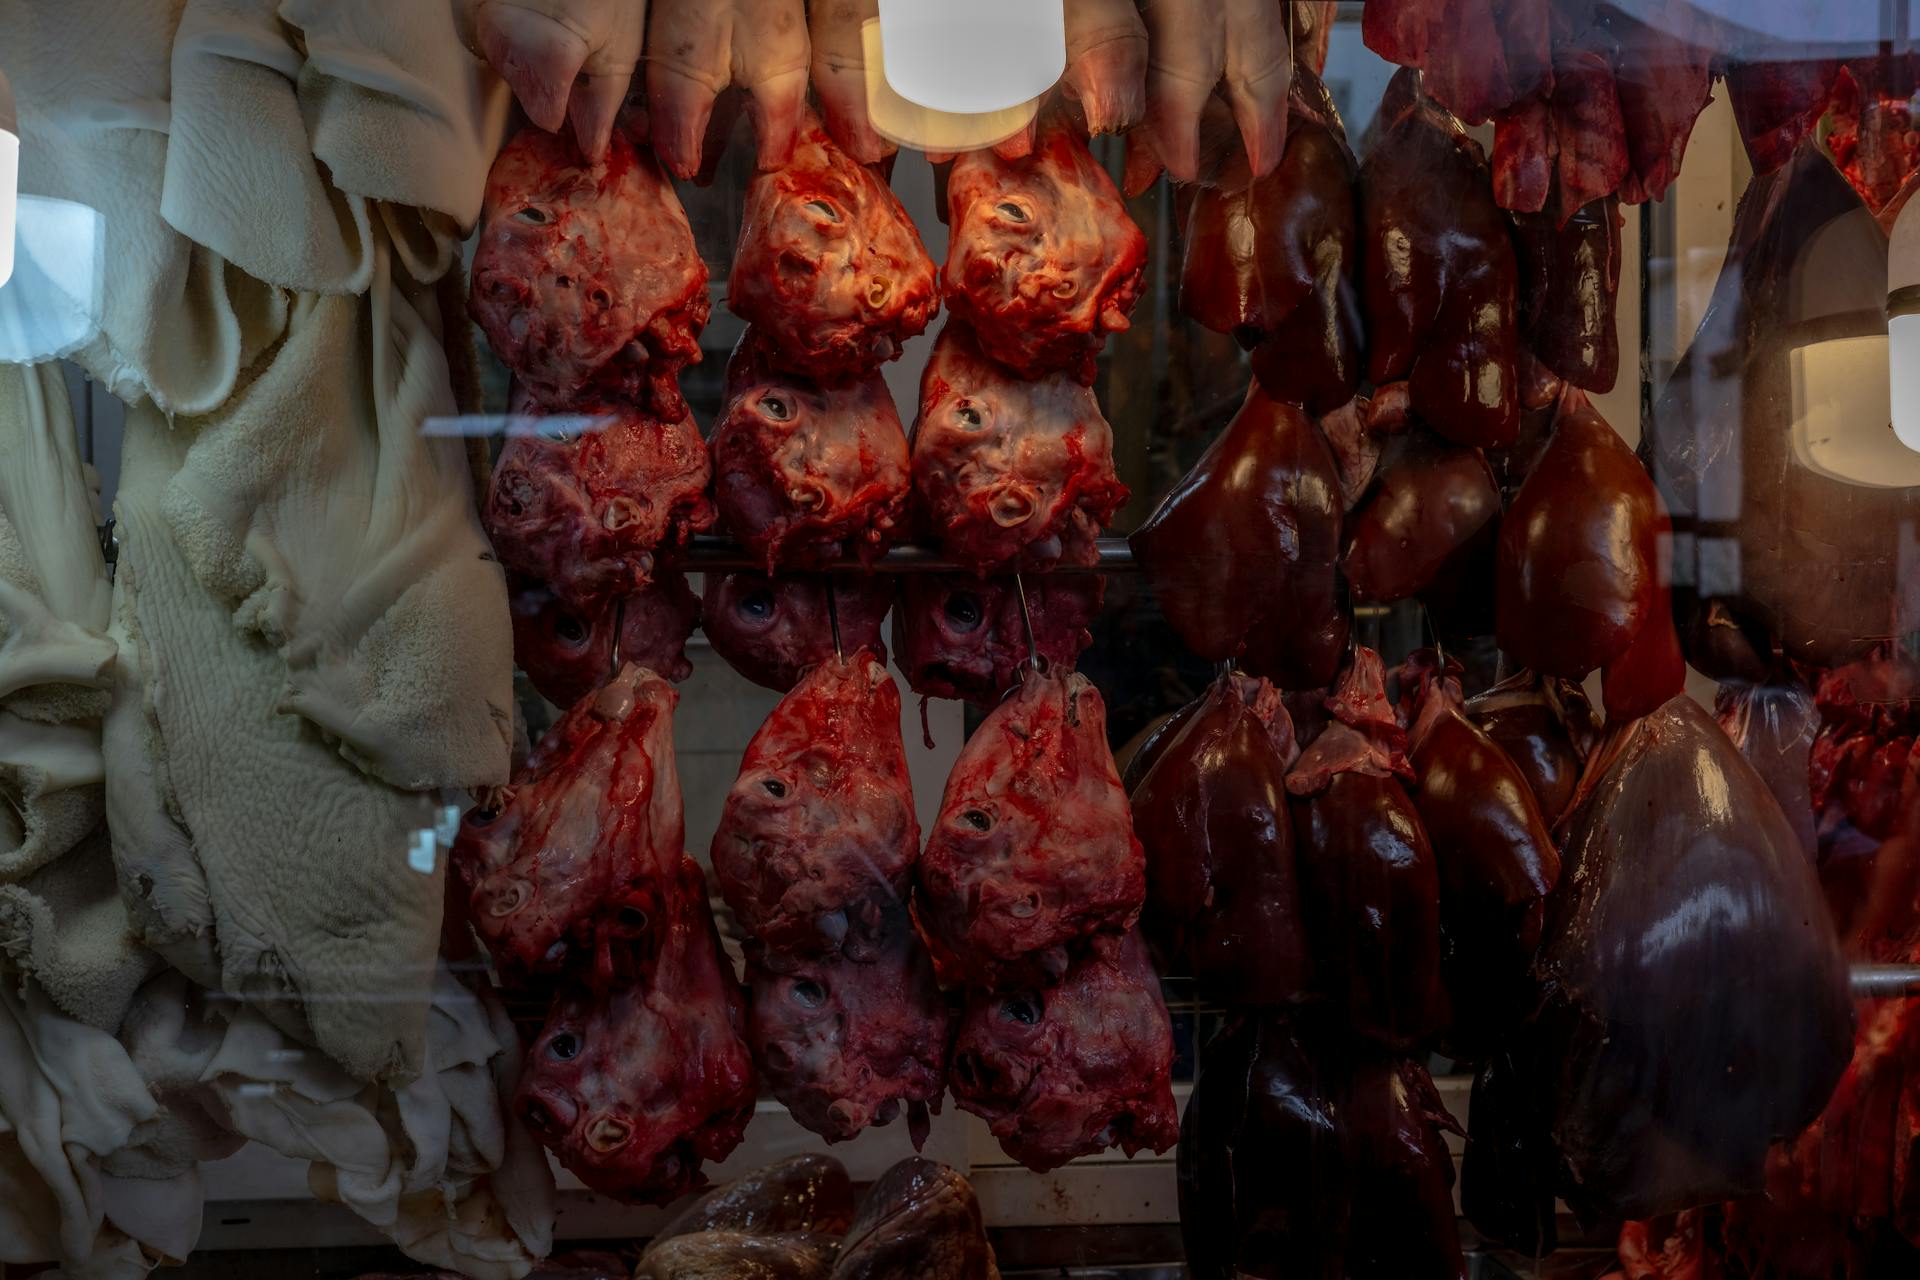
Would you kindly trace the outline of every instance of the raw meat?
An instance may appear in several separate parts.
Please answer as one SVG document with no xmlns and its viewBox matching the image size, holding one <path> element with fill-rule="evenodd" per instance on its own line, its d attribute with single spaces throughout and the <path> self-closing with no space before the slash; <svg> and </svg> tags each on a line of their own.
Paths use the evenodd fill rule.
<svg viewBox="0 0 1920 1280">
<path fill-rule="evenodd" d="M 1357 278 L 1360 261 L 1359 228 L 1354 186 L 1358 170 L 1329 95 L 1315 73 L 1301 68 L 1294 75 L 1292 119 L 1283 159 L 1273 172 L 1243 188 L 1197 187 L 1186 226 L 1186 252 L 1179 300 L 1182 311 L 1212 330 L 1230 334 L 1250 353 L 1255 376 L 1274 399 L 1302 404 L 1313 414 L 1329 413 L 1352 399 L 1359 383 L 1363 339 Z"/>
<path fill-rule="evenodd" d="M 778 953 L 749 958 L 750 1001 L 746 1037 L 769 1088 L 803 1126 L 831 1142 L 851 1139 L 870 1125 L 889 1125 L 905 1107 L 915 1144 L 924 1140 L 929 1106 L 937 1112 L 944 1089 L 953 1015 L 939 989 L 924 947 L 903 904 L 887 913 L 858 958 L 850 950 L 808 959 Z"/>
<path fill-rule="evenodd" d="M 875 132 L 870 121 L 867 105 L 862 23 L 878 19 L 878 0 L 816 0 L 808 6 L 812 67 L 811 82 L 826 126 L 833 140 L 857 162 L 874 165 L 894 153 L 895 146 Z"/>
<path fill-rule="evenodd" d="M 942 282 L 949 311 L 973 330 L 982 351 L 1023 379 L 1064 372 L 1088 387 L 1095 381 L 1096 361 L 1108 334 L 1128 330 L 1130 314 L 1143 289 L 1148 242 L 1129 215 L 1114 183 L 1064 116 L 1055 112 L 1042 119 L 1032 154 L 1010 161 L 987 149 L 963 154 L 952 165 L 947 187 L 950 240 Z"/>
<path fill-rule="evenodd" d="M 745 92 L 758 141 L 757 164 L 763 170 L 787 164 L 805 110 L 810 56 L 804 0 L 653 0 L 647 40 L 646 88 L 653 146 L 667 167 L 681 179 L 691 178 L 702 169 L 702 145 L 717 96 L 730 87 Z"/>
<path fill-rule="evenodd" d="M 1104 705 L 1094 685 L 1077 673 L 1028 670 L 1018 691 L 998 705 L 968 740 L 952 767 L 937 818 L 920 861 L 916 914 L 926 933 L 944 984 L 958 978 L 988 986 L 1035 977 L 1056 980 L 1067 971 L 1069 946 L 1095 932 L 1131 929 L 1139 914 L 1145 893 L 1143 857 L 1107 743 Z"/>
<path fill-rule="evenodd" d="M 835 656 L 834 621 L 837 616 L 840 652 L 868 651 L 884 662 L 886 652 L 881 623 L 894 602 L 893 584 L 885 578 L 847 575 L 797 575 L 769 578 L 752 573 L 707 574 L 701 621 L 712 648 L 742 676 L 761 686 L 784 692 L 794 687 L 806 670 Z M 829 611 L 829 589 L 834 600 Z"/>
<path fill-rule="evenodd" d="M 637 406 L 668 423 L 688 416 L 676 379 L 681 368 L 700 359 L 699 335 L 708 318 L 707 270 L 674 189 L 652 157 L 616 135 L 604 160 L 587 164 L 567 137 L 527 128 L 513 137 L 492 164 L 474 256 L 469 312 L 535 406 L 552 411 L 592 408 L 582 400 Z"/>
<path fill-rule="evenodd" d="M 663 678 L 631 664 L 618 677 L 571 709 L 540 741 L 514 785 L 470 810 L 461 826 L 450 863 L 467 897 L 469 921 L 499 968 L 513 976 L 586 966 L 606 978 L 608 965 L 639 959 L 648 968 L 683 852 L 683 814 L 670 723 L 679 695 Z"/>
<path fill-rule="evenodd" d="M 913 574 L 903 578 L 901 598 L 893 616 L 893 644 L 910 688 L 924 697 L 960 699 L 989 708 L 1019 683 L 1032 655 L 1021 610 L 1020 588 L 1011 577 L 978 578 L 969 575 Z M 1023 580 L 1027 609 L 1040 659 L 1052 670 L 1070 670 L 1093 640 L 1088 627 L 1098 615 L 1105 595 L 1106 579 L 1100 574 L 1056 573 L 1029 575 Z"/>
<path fill-rule="evenodd" d="M 826 383 L 866 376 L 899 354 L 906 341 L 924 331 L 938 307 L 935 269 L 910 218 L 880 173 L 849 156 L 810 112 L 804 120 L 790 161 L 755 176 L 748 190 L 728 291 L 728 306 L 760 334 L 768 360 L 779 367 Z"/>
<path fill-rule="evenodd" d="M 517 1112 L 567 1168 L 591 1189 L 625 1202 L 663 1204 L 704 1185 L 701 1161 L 722 1159 L 737 1146 L 754 1107 L 755 1079 L 747 1048 L 739 1035 L 745 1019 L 740 989 L 720 944 L 707 908 L 705 878 L 692 858 L 681 857 L 657 927 L 658 942 L 647 982 L 613 988 L 571 987 L 560 996 L 527 1057 L 514 1102 Z"/>
<path fill-rule="evenodd" d="M 1063 91 L 1080 104 L 1089 134 L 1124 133 L 1140 122 L 1146 110 L 1146 80 L 1149 49 L 1146 27 L 1133 0 L 1065 0 L 1064 13 L 1068 61 L 1062 84 Z"/>
<path fill-rule="evenodd" d="M 751 328 L 729 362 L 727 399 L 711 438 L 715 497 L 721 519 L 750 555 L 765 561 L 768 570 L 819 568 L 846 557 L 870 563 L 887 549 L 905 518 L 911 484 L 907 441 L 887 385 L 877 374 L 835 385 L 774 371 Z"/>
<path fill-rule="evenodd" d="M 1461 1209 L 1477 1232 L 1504 1247 L 1536 1258 L 1552 1252 L 1559 1246 L 1555 1181 L 1561 1176 L 1559 1160 L 1536 1081 L 1555 1065 L 1538 1059 L 1532 1046 L 1512 1039 L 1486 1055 L 1475 1076 L 1470 1097 L 1468 1139 L 1461 1169 Z"/>
<path fill-rule="evenodd" d="M 758 1235 L 808 1234 L 835 1238 L 847 1232 L 856 1207 L 851 1180 L 843 1164 L 829 1155 L 810 1153 L 787 1157 L 707 1191 L 685 1205 L 652 1237 L 647 1251 L 677 1236 L 710 1231 L 730 1231 Z"/>
<path fill-rule="evenodd" d="M 1129 494 L 1114 472 L 1112 432 L 1091 389 L 1060 373 L 1025 381 L 984 357 L 972 333 L 958 322 L 946 324 L 922 377 L 920 414 L 912 442 L 912 468 L 917 504 L 924 524 L 960 565 L 981 575 L 1000 568 L 1042 568 L 1062 560 L 1070 564 L 1092 564 L 1095 539 Z"/>
<path fill-rule="evenodd" d="M 699 602 L 680 573 L 659 572 L 652 583 L 635 594 L 606 601 L 589 610 L 573 611 L 541 583 L 517 576 L 509 581 L 509 602 L 513 618 L 515 661 L 542 697 L 562 708 L 579 703 L 629 661 L 678 683 L 693 672 L 684 647 L 699 617 Z M 619 624 L 618 649 L 615 636 L 616 618 Z"/>
<path fill-rule="evenodd" d="M 899 693 L 881 660 L 863 650 L 816 664 L 778 704 L 748 745 L 712 841 L 711 861 L 723 896 L 755 944 L 777 951 L 816 954 L 846 950 L 856 959 L 868 959 L 888 929 L 894 912 L 905 904 L 920 840 L 902 735 Z"/>
<path fill-rule="evenodd" d="M 842 1244 L 832 1280 L 1000 1280 L 975 1195 L 967 1180 L 949 1167 L 911 1157 L 892 1166 L 870 1187 Z"/>
<path fill-rule="evenodd" d="M 1853 1027 L 1845 964 L 1813 872 L 1774 797 L 1704 710 L 1682 695 L 1610 736 L 1566 830 L 1562 883 L 1551 899 L 1535 974 L 1545 998 L 1521 1036 L 1553 1069 L 1528 1079 L 1565 1167 L 1558 1191 L 1579 1211 L 1640 1218 L 1760 1189 L 1768 1143 L 1796 1136 L 1819 1112 L 1847 1062 Z M 1707 972 L 1744 975 L 1704 1002 L 1672 998 Z"/>
<path fill-rule="evenodd" d="M 1543 819 L 1556 830 L 1570 808 L 1586 759 L 1597 742 L 1599 726 L 1581 687 L 1568 681 L 1543 678 L 1533 671 L 1522 671 L 1466 702 L 1465 710 L 1518 768 L 1539 806 Z"/>
<path fill-rule="evenodd" d="M 1157 0 L 1142 7 L 1149 31 L 1147 131 L 1155 155 L 1177 182 L 1192 182 L 1202 178 L 1203 118 L 1217 93 L 1229 105 L 1253 177 L 1265 177 L 1280 161 L 1287 137 L 1289 84 L 1294 65 L 1290 6 L 1270 0 Z"/>
<path fill-rule="evenodd" d="M 1621 266 L 1620 221 L 1617 198 L 1607 197 L 1584 207 L 1562 225 L 1544 214 L 1515 214 L 1513 221 L 1520 274 L 1519 316 L 1523 334 L 1531 350 L 1548 369 L 1571 384 L 1599 394 L 1611 390 L 1617 378 L 1619 355 L 1615 307 Z"/>
<path fill-rule="evenodd" d="M 1363 262 L 1361 274 L 1369 347 L 1368 379 L 1377 385 L 1408 379 L 1412 414 L 1457 444 L 1497 448 L 1514 442 L 1519 426 L 1517 268 L 1506 218 L 1493 202 L 1483 154 L 1458 121 L 1421 94 L 1413 72 L 1399 71 L 1381 108 L 1383 133 L 1361 168 L 1359 180 Z M 1388 103 L 1404 103 L 1398 114 L 1388 114 Z"/>
<path fill-rule="evenodd" d="M 628 411 L 596 407 L 574 416 L 541 420 L 541 430 L 511 436 L 497 459 L 482 516 L 498 559 L 513 573 L 543 582 L 564 605 L 587 612 L 612 597 L 639 593 L 694 535 L 712 526 L 716 513 L 707 492 L 712 470 L 707 448 L 690 416 L 671 422 L 652 421 Z"/>
<path fill-rule="evenodd" d="M 633 1275 L 633 1280 L 736 1280 L 740 1277 L 770 1280 L 829 1280 L 836 1244 L 831 1237 L 796 1233 L 752 1235 L 736 1231 L 711 1230 L 676 1237 L 663 1243 L 650 1244 Z M 542 1280 L 537 1272 L 531 1280 Z"/>
<path fill-rule="evenodd" d="M 646 30 L 646 4 L 632 0 L 460 0 L 455 9 L 464 43 L 488 61 L 514 91 L 529 119 L 542 130 L 558 133 L 570 120 L 583 153 L 597 161 L 605 152 L 641 56 Z"/>
<path fill-rule="evenodd" d="M 1238 658 L 1245 669 L 1288 690 L 1323 686 L 1336 674 L 1347 644 L 1348 622 L 1337 580 L 1343 506 L 1340 476 L 1326 440 L 1301 410 L 1272 399 L 1255 383 L 1239 413 L 1129 540 L 1163 612 L 1192 653 L 1211 662 Z"/>
<path fill-rule="evenodd" d="M 1095 935 L 1056 985 L 1004 994 L 983 991 L 973 996 L 955 1040 L 951 1085 L 960 1108 L 984 1118 L 1006 1153 L 1037 1173 L 1118 1145 L 1130 1156 L 1143 1149 L 1164 1152 L 1178 1139 L 1178 1120 L 1171 1090 L 1173 1046 L 1170 1020 L 1144 943 L 1137 931 Z"/>
<path fill-rule="evenodd" d="M 1920 580 L 1900 562 L 1901 531 L 1920 520 L 1920 486 L 1903 483 L 1894 450 L 1876 468 L 1886 483 L 1856 483 L 1817 466 L 1807 436 L 1838 432 L 1864 444 L 1885 431 L 1883 347 L 1887 240 L 1871 212 L 1811 141 L 1786 168 L 1752 182 L 1740 204 L 1728 257 L 1695 341 L 1657 401 L 1641 448 L 1684 535 L 1699 521 L 1712 521 L 1716 544 L 1738 560 L 1739 577 L 1701 601 L 1702 608 L 1718 601 L 1745 633 L 1770 639 L 1789 660 L 1833 667 L 1863 656 L 1890 636 L 1920 627 Z M 1805 353 L 1843 350 L 1848 340 L 1860 353 L 1832 394 L 1833 426 L 1795 412 L 1817 370 Z"/>
<path fill-rule="evenodd" d="M 1388 447 L 1375 488 L 1348 521 L 1349 540 L 1342 564 L 1358 601 L 1393 601 L 1420 593 L 1444 576 L 1457 576 L 1462 567 L 1484 558 L 1499 530 L 1500 496 L 1491 468 L 1477 449 L 1452 445 L 1424 432 L 1399 436 Z"/>
<path fill-rule="evenodd" d="M 1290 1004 L 1308 995 L 1311 966 L 1285 779 L 1297 751 L 1290 719 L 1273 685 L 1249 676 L 1226 674 L 1214 683 L 1196 713 L 1183 717 L 1176 737 L 1156 747 L 1155 760 L 1131 794 L 1134 824 L 1147 858 L 1148 900 L 1143 924 L 1161 953 L 1193 976 L 1203 997 L 1236 1006 Z"/>
<path fill-rule="evenodd" d="M 1298 798 L 1292 814 L 1308 932 L 1319 989 L 1333 994 L 1348 1024 L 1363 1035 L 1395 1048 L 1410 1048 L 1443 1030 L 1449 1018 L 1448 997 L 1441 980 L 1441 886 L 1438 865 L 1418 812 L 1400 781 L 1414 777 L 1404 755 L 1406 738 L 1385 698 L 1384 675 L 1377 653 L 1360 645 L 1325 708 L 1333 720 L 1313 739 L 1286 780 L 1289 791 Z"/>
</svg>

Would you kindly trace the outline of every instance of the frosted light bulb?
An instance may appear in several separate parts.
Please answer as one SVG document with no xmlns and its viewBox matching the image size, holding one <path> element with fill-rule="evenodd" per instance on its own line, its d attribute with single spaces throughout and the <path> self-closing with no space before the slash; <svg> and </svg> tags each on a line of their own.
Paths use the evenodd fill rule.
<svg viewBox="0 0 1920 1280">
<path fill-rule="evenodd" d="M 1892 230 L 1889 247 L 1887 308 L 1889 341 L 1888 358 L 1892 421 L 1896 437 L 1909 449 L 1920 452 L 1920 200 L 1910 199 L 1902 208 Z"/>
<path fill-rule="evenodd" d="M 13 95 L 4 73 L 0 73 L 0 286 L 4 286 L 11 278 L 14 270 L 18 196 L 19 137 Z"/>
<path fill-rule="evenodd" d="M 1016 108 L 1042 95 L 1060 79 L 1066 66 L 1063 0 L 878 0 L 878 18 L 886 81 L 904 101 L 935 111 L 963 115 L 982 115 Z"/>
</svg>

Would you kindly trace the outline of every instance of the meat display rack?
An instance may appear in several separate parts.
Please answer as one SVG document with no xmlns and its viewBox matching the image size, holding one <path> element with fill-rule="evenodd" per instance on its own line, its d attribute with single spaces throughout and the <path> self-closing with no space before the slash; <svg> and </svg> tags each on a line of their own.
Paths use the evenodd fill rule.
<svg viewBox="0 0 1920 1280">
<path fill-rule="evenodd" d="M 829 566 L 830 573 L 939 573 L 968 572 L 929 546 L 914 544 L 895 545 L 869 566 L 853 559 Z M 745 552 L 732 539 L 710 536 L 695 537 L 683 559 L 682 568 L 698 571 L 764 570 L 764 564 Z M 1087 566 L 1061 564 L 1045 572 L 1075 573 L 1088 572 L 1135 572 L 1140 569 L 1125 538 L 1102 537 L 1095 540 L 1097 563 Z"/>
</svg>

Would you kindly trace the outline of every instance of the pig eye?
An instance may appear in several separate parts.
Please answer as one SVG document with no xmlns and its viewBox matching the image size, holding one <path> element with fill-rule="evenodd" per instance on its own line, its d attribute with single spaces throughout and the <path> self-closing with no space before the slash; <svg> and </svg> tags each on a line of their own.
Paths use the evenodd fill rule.
<svg viewBox="0 0 1920 1280">
<path fill-rule="evenodd" d="M 1029 216 L 1025 208 L 1018 204 L 1011 201 L 1003 201 L 996 205 L 996 211 L 1012 222 L 1023 224 L 1029 222 Z"/>
<path fill-rule="evenodd" d="M 580 619 L 569 614 L 562 614 L 555 620 L 554 627 L 555 633 L 563 640 L 570 644 L 580 644 L 586 637 L 586 628 Z"/>
<path fill-rule="evenodd" d="M 740 599 L 737 612 L 746 617 L 757 620 L 769 619 L 774 613 L 774 603 L 771 593 L 766 590 L 757 590 Z"/>
<path fill-rule="evenodd" d="M 818 1008 L 826 1002 L 827 994 L 821 984 L 812 980 L 798 980 L 791 987 L 791 997 L 797 1004 L 810 1009 Z"/>
<path fill-rule="evenodd" d="M 963 400 L 956 405 L 955 415 L 962 423 L 971 428 L 976 428 L 982 425 L 984 420 L 979 408 L 969 401 Z"/>
<path fill-rule="evenodd" d="M 766 778 L 762 784 L 763 788 L 767 793 L 775 798 L 785 798 L 788 793 L 788 789 L 785 783 L 776 778 Z"/>
<path fill-rule="evenodd" d="M 840 214 L 838 209 L 829 202 L 823 199 L 814 199 L 806 202 L 806 207 L 836 223 L 840 221 Z"/>
<path fill-rule="evenodd" d="M 970 594 L 953 594 L 945 600 L 944 611 L 946 619 L 955 630 L 969 632 L 977 628 L 983 617 L 983 610 L 977 597 Z"/>
<path fill-rule="evenodd" d="M 467 814 L 465 820 L 468 825 L 479 827 L 490 825 L 500 817 L 500 810 L 495 808 L 481 807 L 476 807 Z"/>
<path fill-rule="evenodd" d="M 514 220 L 532 225 L 543 226 L 550 224 L 552 220 L 551 215 L 545 210 L 537 206 L 528 205 L 522 208 L 513 215 Z"/>
<path fill-rule="evenodd" d="M 1041 1020 L 1042 1008 L 1037 998 L 1027 993 L 1008 998 L 1002 1003 L 1000 1012 L 1003 1019 L 1029 1026 L 1035 1025 Z"/>
<path fill-rule="evenodd" d="M 767 416 L 777 421 L 788 421 L 792 415 L 791 408 L 785 400 L 773 394 L 767 394 L 762 397 L 759 403 L 761 408 L 766 412 Z"/>
<path fill-rule="evenodd" d="M 991 828 L 993 824 L 991 816 L 981 809 L 970 809 L 961 813 L 960 818 L 963 823 L 977 831 L 985 832 Z"/>
<path fill-rule="evenodd" d="M 571 1061 L 578 1056 L 580 1049 L 579 1039 L 573 1034 L 564 1032 L 554 1036 L 549 1043 L 548 1051 L 551 1056 L 562 1061 Z"/>
</svg>

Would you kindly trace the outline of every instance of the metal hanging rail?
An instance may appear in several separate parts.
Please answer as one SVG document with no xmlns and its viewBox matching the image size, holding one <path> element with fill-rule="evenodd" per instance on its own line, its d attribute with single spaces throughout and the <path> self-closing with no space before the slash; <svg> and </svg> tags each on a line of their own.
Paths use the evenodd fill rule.
<svg viewBox="0 0 1920 1280">
<path fill-rule="evenodd" d="M 1849 976 L 1851 993 L 1857 998 L 1879 998 L 1920 996 L 1920 965 L 1870 964 L 1859 964 L 1851 967 Z"/>
<path fill-rule="evenodd" d="M 930 546 L 918 544 L 895 545 L 870 567 L 852 559 L 830 566 L 831 573 L 943 573 L 970 572 Z M 703 536 L 695 538 L 680 562 L 683 568 L 696 571 L 764 571 L 764 564 L 745 552 L 735 541 L 726 538 Z M 1125 538 L 1103 537 L 1096 540 L 1097 563 L 1087 566 L 1061 564 L 1048 571 L 1056 573 L 1110 572 L 1134 572 L 1140 569 Z"/>
</svg>

